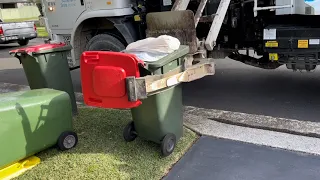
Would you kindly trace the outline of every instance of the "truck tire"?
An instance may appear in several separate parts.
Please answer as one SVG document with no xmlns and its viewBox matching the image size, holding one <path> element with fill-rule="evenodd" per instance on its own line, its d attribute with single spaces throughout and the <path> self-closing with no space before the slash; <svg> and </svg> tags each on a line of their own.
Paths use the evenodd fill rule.
<svg viewBox="0 0 320 180">
<path fill-rule="evenodd" d="M 125 49 L 125 45 L 117 38 L 111 35 L 107 34 L 100 34 L 95 36 L 87 43 L 86 48 L 87 51 L 113 51 L 117 52 L 121 51 Z"/>
<path fill-rule="evenodd" d="M 23 40 L 18 40 L 18 43 L 20 46 L 24 46 L 28 44 L 29 42 L 29 40 L 27 39 Z"/>
</svg>

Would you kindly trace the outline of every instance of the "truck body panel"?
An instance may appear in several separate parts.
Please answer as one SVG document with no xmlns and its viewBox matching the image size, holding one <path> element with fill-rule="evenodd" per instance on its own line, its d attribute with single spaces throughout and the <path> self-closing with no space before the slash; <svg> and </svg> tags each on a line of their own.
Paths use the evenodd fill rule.
<svg viewBox="0 0 320 180">
<path fill-rule="evenodd" d="M 63 0 L 44 0 L 43 3 L 45 11 L 46 21 L 48 31 L 52 34 L 51 36 L 52 40 L 72 45 L 74 47 L 68 57 L 70 67 L 79 66 L 80 54 L 79 49 L 84 47 L 83 37 L 90 37 L 89 33 L 82 33 L 83 31 L 87 31 L 91 28 L 110 28 L 115 27 L 119 31 L 126 36 L 125 40 L 129 43 L 133 42 L 136 38 L 133 32 L 134 30 L 129 23 L 125 22 L 123 16 L 131 15 L 135 12 L 131 8 L 131 0 L 115 1 L 107 1 L 79 0 L 77 1 L 73 0 L 69 1 Z M 99 22 L 104 21 L 104 24 L 100 27 Z M 89 20 L 90 27 L 87 26 Z M 106 18 L 103 20 L 100 18 Z"/>
<path fill-rule="evenodd" d="M 74 24 L 82 12 L 85 11 L 85 6 L 81 2 L 81 1 L 72 0 L 66 1 L 68 0 L 58 0 L 60 1 L 52 0 L 44 0 L 43 6 L 44 6 L 45 11 L 44 13 L 48 20 L 49 27 L 53 33 L 55 29 L 56 30 L 70 30 L 70 33 L 73 28 Z"/>
<path fill-rule="evenodd" d="M 279 41 L 279 47 L 284 47 L 282 43 L 286 43 L 283 39 L 282 35 L 275 34 L 271 39 L 265 39 L 264 34 L 269 27 L 276 29 L 280 29 L 284 26 L 289 26 L 292 28 L 299 28 L 303 27 L 306 33 L 315 31 L 319 31 L 319 26 L 316 22 L 320 22 L 320 15 L 314 15 L 314 8 L 304 2 L 304 0 L 254 0 L 250 1 L 238 0 L 176 0 L 172 1 L 164 0 L 149 0 L 141 1 L 121 0 L 115 1 L 71 0 L 66 2 L 72 2 L 73 6 L 67 5 L 60 7 L 66 0 L 44 0 L 46 8 L 46 15 L 48 19 L 48 27 L 54 35 L 53 40 L 66 42 L 66 39 L 73 47 L 70 66 L 78 66 L 81 53 L 86 50 L 86 44 L 95 36 L 101 34 L 108 34 L 114 37 L 125 46 L 129 43 L 146 37 L 147 26 L 146 19 L 146 15 L 152 12 L 170 11 L 181 11 L 188 10 L 193 12 L 195 16 L 195 22 L 198 50 L 197 54 L 202 58 L 206 57 L 223 58 L 227 57 L 240 62 L 257 67 L 271 69 L 289 63 L 289 57 L 283 55 L 295 51 L 288 46 L 284 48 L 272 47 L 272 49 L 265 47 L 266 40 L 275 41 Z M 309 63 L 309 52 L 307 47 L 299 51 L 299 53 L 305 53 L 303 61 L 298 62 L 303 64 L 298 67 L 304 67 L 303 63 Z M 291 39 L 302 40 L 305 33 L 299 33 L 302 31 L 297 31 Z M 311 61 L 319 63 L 318 60 L 319 52 L 314 50 Z M 251 57 L 248 52 L 252 48 L 257 56 Z M 243 56 L 238 53 L 242 50 L 247 50 L 247 54 Z M 312 39 L 320 39 L 316 32 Z M 48 11 L 52 5 L 55 10 Z M 276 59 L 273 57 L 281 57 L 281 60 Z M 305 70 L 310 70 L 310 68 L 301 68 Z M 63 17 L 67 20 L 60 21 Z M 183 23 L 183 17 L 182 20 L 177 22 Z M 58 26 L 53 23 L 60 23 Z M 54 4 L 48 2 L 54 1 Z"/>
</svg>

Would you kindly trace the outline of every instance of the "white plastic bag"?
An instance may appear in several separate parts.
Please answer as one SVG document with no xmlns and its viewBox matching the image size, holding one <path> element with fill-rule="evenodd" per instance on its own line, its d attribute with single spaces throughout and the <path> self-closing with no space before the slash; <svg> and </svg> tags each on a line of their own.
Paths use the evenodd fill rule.
<svg viewBox="0 0 320 180">
<path fill-rule="evenodd" d="M 158 53 L 142 52 L 128 52 L 128 53 L 136 55 L 138 58 L 146 62 L 153 62 L 158 60 L 168 55 L 168 53 Z"/>
<path fill-rule="evenodd" d="M 171 36 L 166 35 L 162 35 L 156 38 L 151 37 L 141 40 L 134 42 L 128 45 L 126 49 L 129 52 L 137 52 L 158 53 L 166 53 L 168 54 L 173 52 L 178 49 L 180 45 L 180 41 L 176 38 Z"/>
</svg>

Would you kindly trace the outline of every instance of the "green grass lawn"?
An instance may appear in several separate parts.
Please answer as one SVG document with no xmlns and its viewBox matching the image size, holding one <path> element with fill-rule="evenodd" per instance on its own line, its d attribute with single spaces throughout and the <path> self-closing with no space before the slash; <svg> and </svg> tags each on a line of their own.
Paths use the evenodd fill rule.
<svg viewBox="0 0 320 180">
<path fill-rule="evenodd" d="M 45 27 L 37 27 L 38 38 L 39 37 L 48 37 L 48 32 L 47 32 Z"/>
<path fill-rule="evenodd" d="M 182 156 L 199 136 L 187 129 L 185 129 L 183 138 L 179 142 L 173 154 L 165 158 L 161 158 L 159 145 L 145 141 L 139 138 L 132 142 L 124 142 L 122 135 L 123 129 L 131 118 L 130 111 L 124 110 L 111 110 L 88 108 L 80 108 L 78 117 L 74 119 L 74 125 L 79 137 L 79 142 L 76 148 L 68 151 L 62 152 L 55 149 L 50 149 L 36 155 L 41 158 L 41 163 L 16 179 L 22 180 L 51 179 L 58 180 L 77 179 L 81 180 L 86 179 L 106 180 L 119 179 L 147 179 L 145 180 L 160 179 L 165 175 L 175 162 L 179 160 Z"/>
<path fill-rule="evenodd" d="M 37 21 L 40 19 L 37 17 L 33 17 L 35 18 L 28 18 L 14 19 L 5 19 L 2 21 L 7 22 L 16 22 L 31 21 Z"/>
</svg>

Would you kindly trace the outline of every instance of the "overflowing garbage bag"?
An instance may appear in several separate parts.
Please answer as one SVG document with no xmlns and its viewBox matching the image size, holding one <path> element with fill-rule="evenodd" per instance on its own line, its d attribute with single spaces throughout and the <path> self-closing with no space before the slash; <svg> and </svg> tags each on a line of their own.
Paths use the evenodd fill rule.
<svg viewBox="0 0 320 180">
<path fill-rule="evenodd" d="M 180 41 L 176 38 L 171 36 L 166 35 L 162 35 L 156 38 L 152 37 L 151 37 L 141 40 L 132 43 L 127 46 L 126 51 L 127 53 L 134 54 L 140 59 L 146 62 L 153 62 L 158 60 L 179 49 L 180 45 Z"/>
</svg>

